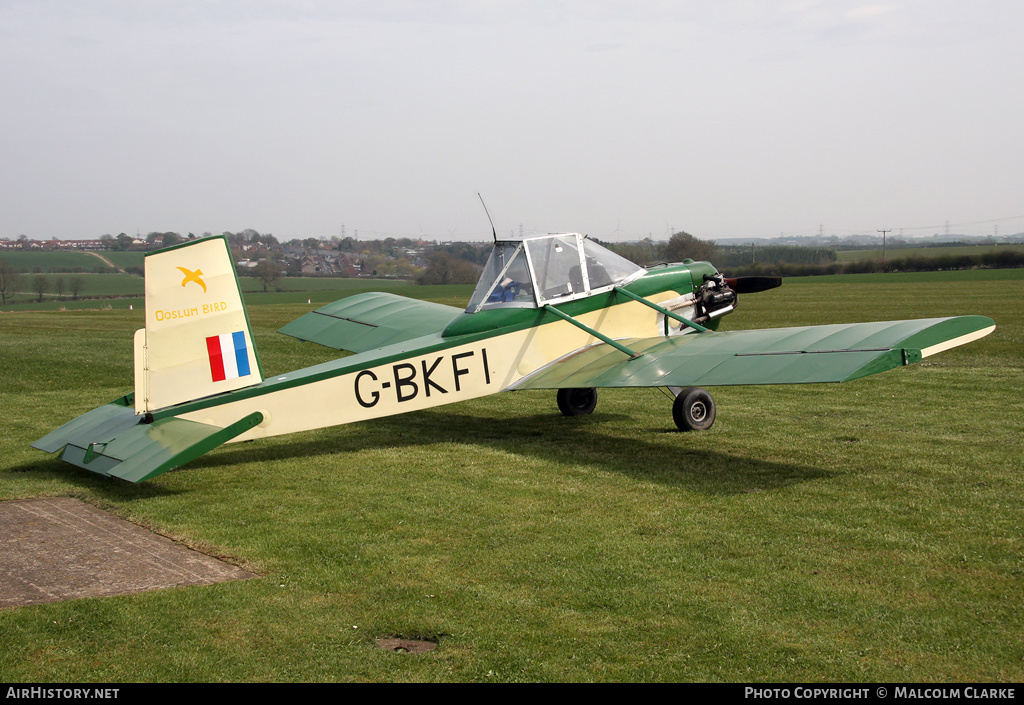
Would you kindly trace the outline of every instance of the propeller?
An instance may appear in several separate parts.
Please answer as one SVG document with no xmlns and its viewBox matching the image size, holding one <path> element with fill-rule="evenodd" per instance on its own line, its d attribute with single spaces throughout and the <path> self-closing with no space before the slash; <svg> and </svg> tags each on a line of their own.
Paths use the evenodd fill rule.
<svg viewBox="0 0 1024 705">
<path fill-rule="evenodd" d="M 778 287 L 782 285 L 782 278 L 777 276 L 740 276 L 742 277 L 724 278 L 726 285 L 738 294 L 754 293 Z"/>
</svg>

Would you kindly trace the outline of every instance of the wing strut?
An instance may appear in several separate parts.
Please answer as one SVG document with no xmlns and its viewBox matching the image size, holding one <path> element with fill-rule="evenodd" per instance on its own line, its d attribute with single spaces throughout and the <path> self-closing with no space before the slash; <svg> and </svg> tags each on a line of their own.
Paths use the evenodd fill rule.
<svg viewBox="0 0 1024 705">
<path fill-rule="evenodd" d="M 709 332 L 709 329 L 674 313 L 648 300 L 620 287 L 616 287 L 615 291 L 658 311 L 664 315 L 673 319 L 701 333 Z"/>
<path fill-rule="evenodd" d="M 548 311 L 579 328 L 628 355 L 632 360 L 640 357 L 644 354 L 636 352 L 584 324 L 550 305 L 545 305 L 544 308 Z"/>
</svg>

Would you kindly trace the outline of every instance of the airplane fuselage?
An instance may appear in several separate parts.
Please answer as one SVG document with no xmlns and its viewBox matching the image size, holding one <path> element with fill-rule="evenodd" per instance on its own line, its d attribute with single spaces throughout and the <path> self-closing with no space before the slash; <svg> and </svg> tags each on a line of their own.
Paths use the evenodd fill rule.
<svg viewBox="0 0 1024 705">
<path fill-rule="evenodd" d="M 553 234 L 495 243 L 465 310 L 381 292 L 361 293 L 311 311 L 279 329 L 285 335 L 355 354 L 293 372 L 267 377 L 258 356 L 226 237 L 205 238 L 146 254 L 146 327 L 134 333 L 135 391 L 71 420 L 31 444 L 80 468 L 138 483 L 183 465 L 224 443 L 262 438 L 410 412 L 516 389 L 557 389 L 557 407 L 566 417 L 592 413 L 596 403 L 595 388 L 666 387 L 674 391 L 672 417 L 680 431 L 706 431 L 715 421 L 715 403 L 704 386 L 844 382 L 915 363 L 935 353 L 979 339 L 994 331 L 995 323 L 983 315 L 710 333 L 736 305 L 737 295 L 772 289 L 782 281 L 772 277 L 726 279 L 705 261 L 642 268 L 577 233 Z"/>
<path fill-rule="evenodd" d="M 440 332 L 281 375 L 270 376 L 259 385 L 153 412 L 154 419 L 172 416 L 215 426 L 226 426 L 258 410 L 264 421 L 232 440 L 248 440 L 398 414 L 463 401 L 507 390 L 548 364 L 576 351 L 602 342 L 597 337 L 543 309 L 504 309 L 461 314 Z M 683 333 L 678 324 L 649 307 L 613 291 L 560 305 L 558 308 L 588 328 L 612 339 L 645 338 Z M 654 270 L 626 287 L 653 303 L 676 302 L 676 309 L 691 315 L 695 278 L 714 271 L 707 263 L 696 263 Z"/>
</svg>

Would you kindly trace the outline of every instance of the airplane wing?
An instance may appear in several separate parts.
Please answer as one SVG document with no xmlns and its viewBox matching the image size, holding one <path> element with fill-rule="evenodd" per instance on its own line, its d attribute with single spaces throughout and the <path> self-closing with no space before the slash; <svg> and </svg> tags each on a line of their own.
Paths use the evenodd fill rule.
<svg viewBox="0 0 1024 705">
<path fill-rule="evenodd" d="M 959 317 L 688 334 L 669 338 L 626 339 L 619 342 L 641 355 L 632 359 L 608 345 L 601 344 L 579 350 L 548 365 L 513 385 L 511 389 L 549 389 L 556 388 L 694 386 L 844 382 L 916 362 L 930 355 L 981 338 L 996 328 L 992 319 L 980 315 Z"/>
<path fill-rule="evenodd" d="M 306 314 L 279 329 L 280 333 L 335 349 L 358 353 L 441 331 L 453 318 L 462 313 L 462 309 L 386 293 L 375 292 L 360 294 L 345 298 Z"/>
</svg>

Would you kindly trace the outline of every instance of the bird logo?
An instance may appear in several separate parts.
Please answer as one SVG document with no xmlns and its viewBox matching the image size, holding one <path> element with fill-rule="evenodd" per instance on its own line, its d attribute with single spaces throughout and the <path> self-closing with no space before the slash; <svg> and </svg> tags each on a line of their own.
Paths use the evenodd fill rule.
<svg viewBox="0 0 1024 705">
<path fill-rule="evenodd" d="M 208 291 L 206 285 L 200 277 L 203 276 L 203 272 L 199 269 L 192 271 L 180 266 L 176 267 L 185 275 L 180 286 L 185 287 L 187 283 L 192 282 L 196 283 L 201 286 L 204 292 Z"/>
</svg>

